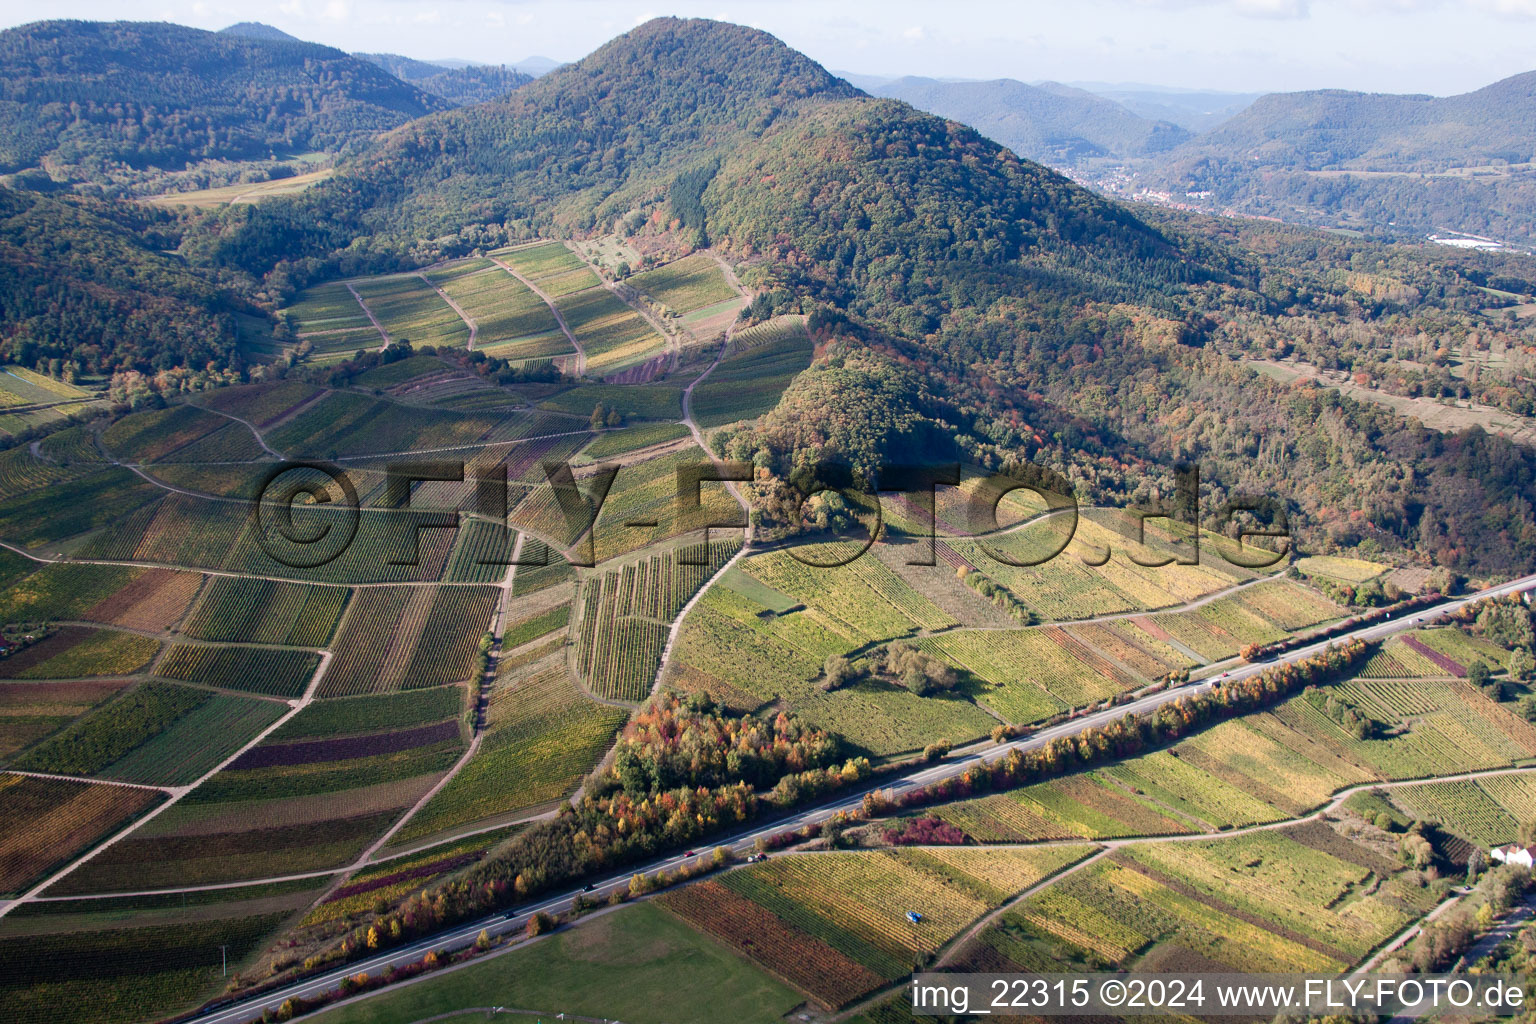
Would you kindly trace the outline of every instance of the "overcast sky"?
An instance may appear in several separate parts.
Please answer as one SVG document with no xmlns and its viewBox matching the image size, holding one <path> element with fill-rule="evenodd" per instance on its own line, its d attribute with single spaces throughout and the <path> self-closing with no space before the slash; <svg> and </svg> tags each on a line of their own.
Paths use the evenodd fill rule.
<svg viewBox="0 0 1536 1024">
<path fill-rule="evenodd" d="M 241 19 L 266 22 L 300 37 L 354 51 L 389 51 L 423 59 L 458 58 L 509 64 L 535 54 L 567 61 L 656 14 L 704 16 L 744 23 L 767 30 L 832 69 L 864 73 L 1033 80 L 1143 82 L 1176 87 L 1263 91 L 1329 87 L 1449 95 L 1536 68 L 1536 0 L 1021 0 L 993 3 L 964 0 L 565 0 L 159 0 L 125 4 L 111 0 L 0 0 L 0 21 L 7 27 L 46 17 L 165 20 L 214 30 Z"/>
</svg>

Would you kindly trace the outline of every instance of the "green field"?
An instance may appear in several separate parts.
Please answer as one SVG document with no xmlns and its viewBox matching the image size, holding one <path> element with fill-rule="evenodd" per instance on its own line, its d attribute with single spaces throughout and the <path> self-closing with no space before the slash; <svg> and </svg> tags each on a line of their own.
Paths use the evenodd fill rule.
<svg viewBox="0 0 1536 1024">
<path fill-rule="evenodd" d="M 640 315 L 606 289 L 594 288 L 557 298 L 557 305 L 568 326 L 579 341 L 586 354 L 588 373 L 612 372 L 640 361 L 662 350 L 666 342 Z"/>
<path fill-rule="evenodd" d="M 739 420 L 756 418 L 776 406 L 784 390 L 798 374 L 809 366 L 812 353 L 811 342 L 799 317 L 782 317 L 738 332 L 733 339 L 731 352 L 694 391 L 691 404 L 694 417 L 700 426 L 707 429 Z"/>
<path fill-rule="evenodd" d="M 488 730 L 477 753 L 398 835 L 395 842 L 403 844 L 470 823 L 508 818 L 564 797 L 595 766 L 627 716 L 626 710 L 599 704 L 586 698 L 569 678 L 563 665 L 559 663 L 499 687 L 488 712 Z"/>
<path fill-rule="evenodd" d="M 336 587 L 311 587 L 268 580 L 216 577 L 211 582 L 184 629 L 187 635 L 198 639 L 318 647 L 328 644 L 350 594 L 347 589 Z"/>
<path fill-rule="evenodd" d="M 626 282 L 677 313 L 686 313 L 734 298 L 736 294 L 713 259 L 703 254 L 694 254 L 658 268 L 631 276 Z"/>
<path fill-rule="evenodd" d="M 503 359 L 516 360 L 553 357 L 573 351 L 546 303 L 514 277 L 490 260 L 476 259 L 428 272 L 427 277 L 453 299 L 477 325 L 476 348 Z"/>
<path fill-rule="evenodd" d="M 327 1024 L 402 1024 L 468 1006 L 501 1005 L 620 1019 L 633 1024 L 676 1024 L 680 1022 L 758 1024 L 777 1022 L 803 1000 L 796 992 L 651 905 L 640 904 L 592 919 L 571 930 L 474 966 L 324 1013 L 316 1019 Z"/>
<path fill-rule="evenodd" d="M 367 309 L 378 319 L 392 343 L 430 344 L 442 347 L 465 347 L 469 336 L 469 327 L 427 281 L 417 274 L 401 274 L 390 276 L 357 280 L 352 283 Z"/>
</svg>

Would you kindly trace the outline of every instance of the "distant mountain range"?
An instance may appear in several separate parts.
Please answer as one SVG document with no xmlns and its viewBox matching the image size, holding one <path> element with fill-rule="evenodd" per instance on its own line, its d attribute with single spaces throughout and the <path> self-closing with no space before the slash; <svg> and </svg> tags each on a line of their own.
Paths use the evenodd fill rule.
<svg viewBox="0 0 1536 1024">
<path fill-rule="evenodd" d="M 1142 117 L 1171 122 L 1192 132 L 1207 131 L 1235 116 L 1259 98 L 1263 94 L 1181 89 L 1131 83 L 1069 82 L 1067 84 L 1116 102 Z"/>
<path fill-rule="evenodd" d="M 1231 211 L 1309 224 L 1388 234 L 1417 234 L 1447 230 L 1536 243 L 1536 72 L 1510 78 L 1468 94 L 1442 98 L 1328 90 L 1255 96 L 1233 93 L 1168 90 L 1136 85 L 1027 83 L 1012 80 L 968 81 L 850 76 L 850 80 L 875 94 L 901 99 L 924 110 L 964 122 L 1022 155 L 1117 191 L 1142 192 L 1214 212 Z"/>
<path fill-rule="evenodd" d="M 1133 158 L 1165 152 L 1187 141 L 1192 134 L 1174 123 L 1146 119 L 1117 103 L 1080 89 L 1052 82 L 1032 85 L 1008 79 L 980 82 L 947 82 L 910 76 L 873 88 L 874 94 L 903 100 L 923 110 L 964 122 L 1022 156 L 1057 167 L 1070 167 L 1092 158 Z"/>
<path fill-rule="evenodd" d="M 1266 95 L 1223 124 L 1152 161 L 1143 173 L 1146 180 L 1176 193 L 1208 193 L 1207 205 L 1304 223 L 1404 233 L 1449 230 L 1536 243 L 1536 73 L 1526 73 L 1467 94 L 1442 98 L 1419 95 L 1372 94 L 1332 90 Z"/>
<path fill-rule="evenodd" d="M 468 65 L 450 68 L 438 63 L 421 61 L 395 54 L 358 53 L 354 56 L 370 61 L 396 77 L 458 105 L 483 102 L 503 95 L 533 80 L 532 76 L 505 66 L 486 66 Z"/>
</svg>

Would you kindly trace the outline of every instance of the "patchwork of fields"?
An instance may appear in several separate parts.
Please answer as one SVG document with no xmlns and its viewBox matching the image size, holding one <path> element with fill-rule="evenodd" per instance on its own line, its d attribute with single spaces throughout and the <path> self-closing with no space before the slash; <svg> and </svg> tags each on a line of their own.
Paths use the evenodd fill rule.
<svg viewBox="0 0 1536 1024">
<path fill-rule="evenodd" d="M 17 898 L 75 864 L 36 899 L 0 903 L 0 955 L 27 983 L 0 979 L 8 1019 L 42 1022 L 61 1011 L 114 1024 L 172 1015 L 221 989 L 209 951 L 226 947 L 233 970 L 304 955 L 537 828 L 594 777 L 621 729 L 656 687 L 712 697 L 745 735 L 785 714 L 837 736 L 837 757 L 891 763 L 1088 711 L 1187 677 L 1225 672 L 1241 650 L 1329 627 L 1352 613 L 1327 596 L 1391 573 L 1388 564 L 1327 554 L 1250 570 L 1222 558 L 1224 539 L 1171 525 L 1105 509 L 1083 509 L 1069 544 L 1037 495 L 1010 492 L 984 530 L 971 522 L 980 468 L 934 503 L 883 496 L 888 530 L 858 558 L 844 542 L 741 540 L 743 510 L 720 482 L 704 482 L 696 506 L 679 501 L 680 474 L 709 460 L 690 437 L 765 415 L 816 354 L 802 317 L 785 315 L 733 332 L 743 297 L 709 253 L 673 259 L 610 286 L 564 242 L 534 242 L 402 273 L 323 283 L 299 293 L 276 337 L 310 346 L 293 377 L 209 391 L 63 430 L 0 456 L 0 902 Z M 1357 787 L 1379 806 L 1481 847 L 1511 840 L 1536 813 L 1536 781 L 1518 774 L 1374 787 L 1536 762 L 1536 728 L 1520 712 L 1527 689 L 1498 629 L 1479 624 L 1407 631 L 1378 646 L 1347 678 L 1205 728 L 1193 723 L 1169 746 L 1005 792 L 973 792 L 869 828 L 863 850 L 796 851 L 670 889 L 629 920 L 748 979 L 774 1003 L 848 1007 L 937 958 L 974 970 L 1346 968 L 1426 911 L 1436 895 L 1376 833 L 1294 821 Z M 248 500 L 279 459 L 334 461 L 359 500 L 312 467 L 298 502 Z M 0 388 L 0 409 L 91 395 L 17 369 Z M 403 507 L 388 470 L 401 459 L 465 463 L 464 478 L 419 481 Z M 346 538 L 335 556 L 309 566 L 276 554 L 296 536 Z M 920 831 L 969 844 L 892 847 L 919 817 Z M 395 352 L 345 368 L 344 359 L 408 341 L 443 354 Z M 579 495 L 563 504 L 550 475 L 569 460 Z M 586 378 L 559 377 L 576 359 L 561 320 L 582 348 Z M 688 751 L 697 733 L 661 737 Z"/>
<path fill-rule="evenodd" d="M 1009 909 L 955 962 L 956 969 L 1017 972 L 1122 968 L 1152 971 L 1337 972 L 1347 968 L 1433 906 L 1438 897 L 1383 850 L 1351 840 L 1325 824 L 1308 824 L 1225 839 L 1131 846 L 1115 852 Z"/>
<path fill-rule="evenodd" d="M 1473 688 L 1454 680 L 1371 680 L 1358 677 L 1330 688 L 1332 696 L 1382 724 L 1382 736 L 1361 740 L 1327 713 L 1325 695 L 1301 694 L 1272 709 L 1215 725 L 1164 750 L 1131 758 L 1114 765 L 1004 793 L 946 805 L 935 812 L 979 842 L 1008 842 L 1209 832 L 1292 818 L 1324 805 L 1338 790 L 1378 781 L 1418 778 L 1503 767 L 1536 757 L 1536 727 Z M 1479 839 L 1490 829 L 1501 835 L 1512 826 L 1497 815 L 1468 838 Z M 1399 799 L 1430 801 L 1434 795 L 1404 788 Z"/>
<path fill-rule="evenodd" d="M 828 853 L 779 858 L 669 893 L 659 899 L 662 905 L 828 1008 L 839 1008 L 909 973 L 921 957 L 934 953 L 969 924 L 1010 897 L 1088 855 L 1094 848 L 1086 844 L 1035 850 L 982 851 L 966 850 Z M 924 921 L 915 924 L 905 917 L 906 910 L 920 910 Z"/>
</svg>

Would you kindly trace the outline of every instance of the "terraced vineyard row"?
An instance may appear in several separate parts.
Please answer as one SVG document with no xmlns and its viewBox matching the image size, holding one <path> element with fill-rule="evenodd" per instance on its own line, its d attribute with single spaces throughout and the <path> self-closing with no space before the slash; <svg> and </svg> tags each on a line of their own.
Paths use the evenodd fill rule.
<svg viewBox="0 0 1536 1024">
<path fill-rule="evenodd" d="M 649 693 L 659 666 L 670 620 L 709 577 L 733 555 L 740 542 L 712 541 L 705 552 L 702 544 L 688 545 L 664 556 L 656 556 L 646 562 L 588 578 L 583 584 L 581 598 L 583 611 L 578 642 L 578 665 L 592 691 L 613 699 L 640 701 Z M 707 562 L 702 565 L 682 565 L 681 557 Z"/>
<path fill-rule="evenodd" d="M 187 635 L 201 639 L 314 647 L 323 647 L 330 641 L 350 594 L 344 587 L 310 586 L 259 579 L 216 576 L 184 629 Z"/>
<path fill-rule="evenodd" d="M 334 697 L 431 686 L 469 678 L 479 640 L 488 626 L 499 591 L 491 587 L 378 587 L 360 591 L 334 646 L 337 654 L 322 683 L 319 696 Z"/>
</svg>

